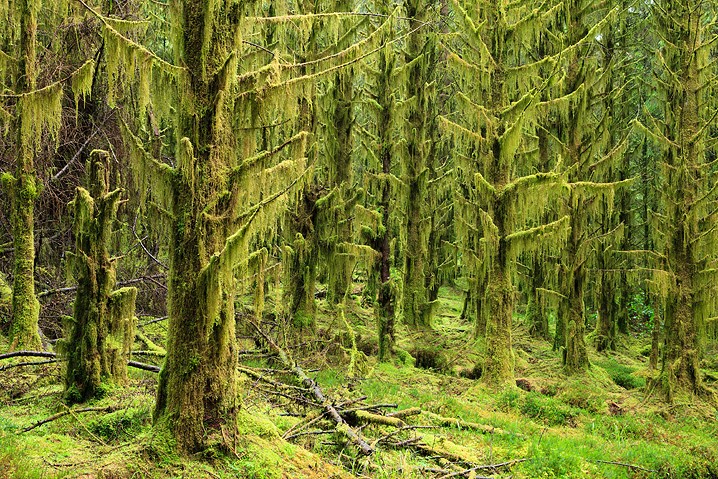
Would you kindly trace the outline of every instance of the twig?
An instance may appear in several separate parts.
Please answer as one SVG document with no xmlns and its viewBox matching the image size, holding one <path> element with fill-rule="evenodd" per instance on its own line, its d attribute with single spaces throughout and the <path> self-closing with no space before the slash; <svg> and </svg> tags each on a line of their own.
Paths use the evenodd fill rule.
<svg viewBox="0 0 718 479">
<path fill-rule="evenodd" d="M 313 435 L 324 435 L 333 434 L 334 432 L 335 431 L 318 430 L 314 431 L 308 431 L 298 432 L 283 438 L 287 440 L 302 436 Z"/>
<path fill-rule="evenodd" d="M 159 322 L 167 320 L 170 317 L 168 316 L 164 316 L 162 317 L 156 318 L 139 324 L 139 326 L 145 326 Z"/>
<path fill-rule="evenodd" d="M 594 462 L 603 464 L 607 464 L 620 466 L 630 468 L 630 469 L 641 470 L 647 472 L 653 472 L 653 473 L 657 472 L 656 470 L 645 468 L 644 467 L 632 464 L 617 462 L 613 461 L 595 460 Z"/>
<path fill-rule="evenodd" d="M 467 475 L 471 473 L 480 470 L 489 470 L 494 471 L 501 467 L 509 467 L 518 463 L 525 462 L 529 460 L 528 458 L 521 458 L 523 459 L 518 459 L 495 464 L 482 465 L 476 466 L 460 471 L 449 473 L 442 476 L 438 479 L 447 479 L 458 476 L 463 475 Z M 476 479 L 480 479 L 480 476 L 476 476 Z"/>
<path fill-rule="evenodd" d="M 313 418 L 305 423 L 298 423 L 290 428 L 281 436 L 286 440 L 291 434 L 306 428 L 322 419 L 326 417 L 327 413 L 323 411 L 321 414 Z"/>
</svg>

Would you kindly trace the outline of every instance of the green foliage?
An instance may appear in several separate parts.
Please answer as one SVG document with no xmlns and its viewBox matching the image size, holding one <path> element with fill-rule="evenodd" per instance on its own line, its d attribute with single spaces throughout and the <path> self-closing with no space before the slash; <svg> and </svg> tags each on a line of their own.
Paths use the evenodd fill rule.
<svg viewBox="0 0 718 479">
<path fill-rule="evenodd" d="M 150 424 L 151 416 L 149 406 L 142 407 L 132 407 L 106 414 L 88 423 L 88 428 L 96 435 L 104 440 L 109 442 L 118 441 L 123 441 L 137 436 L 146 426 Z"/>
<path fill-rule="evenodd" d="M 535 419 L 550 426 L 567 426 L 572 425 L 579 412 L 576 408 L 568 405 L 558 398 L 544 396 L 543 394 L 536 392 L 523 393 L 515 389 L 509 389 L 502 392 L 496 400 L 497 407 L 504 411 L 513 411 L 518 412 L 529 418 Z"/>
<path fill-rule="evenodd" d="M 612 358 L 607 360 L 599 361 L 596 364 L 604 368 L 612 380 L 618 385 L 626 389 L 633 389 L 645 387 L 646 382 L 645 378 L 635 375 L 636 369 L 637 368 L 618 363 L 615 359 Z"/>
</svg>

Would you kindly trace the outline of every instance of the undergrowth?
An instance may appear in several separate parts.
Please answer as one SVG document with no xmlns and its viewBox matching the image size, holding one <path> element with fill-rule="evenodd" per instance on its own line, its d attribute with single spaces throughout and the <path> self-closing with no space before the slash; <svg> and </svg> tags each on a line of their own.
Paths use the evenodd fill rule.
<svg viewBox="0 0 718 479">
<path fill-rule="evenodd" d="M 718 408 L 695 397 L 681 397 L 669 406 L 645 387 L 651 374 L 642 351 L 650 339 L 644 336 L 622 338 L 618 351 L 605 354 L 590 353 L 591 370 L 578 378 L 563 375 L 559 357 L 548 342 L 531 338 L 519 319 L 514 330 L 517 385 L 498 391 L 487 390 L 479 381 L 465 377 L 480 370 L 482 342 L 473 339 L 471 322 L 459 318 L 463 299 L 460 290 L 442 287 L 433 334 L 410 331 L 398 324 L 396 353 L 387 363 L 377 364 L 372 356 L 352 375 L 346 370 L 351 346 L 346 333 L 337 329 L 333 310 L 323 301 L 319 302 L 318 339 L 307 356 L 294 352 L 310 373 L 332 401 L 365 395 L 367 403 L 393 404 L 397 410 L 419 407 L 424 412 L 411 423 L 433 428 L 418 431 L 427 445 L 487 464 L 521 459 L 509 469 L 501 469 L 491 477 L 538 478 L 718 478 Z M 371 458 L 363 458 L 337 435 L 306 435 L 289 444 L 280 435 L 317 409 L 279 400 L 260 388 L 256 380 L 242 375 L 238 439 L 230 450 L 211 450 L 194 459 L 176 456 L 170 436 L 151 424 L 156 378 L 152 373 L 131 370 L 129 387 L 110 389 L 105 397 L 86 406 L 112 408 L 112 412 L 69 414 L 24 433 L 19 431 L 66 409 L 62 399 L 61 366 L 54 364 L 35 369 L 19 368 L 0 374 L 0 478 L 36 479 L 73 477 L 94 478 L 248 478 L 253 479 L 369 477 L 376 479 L 404 479 L 434 477 L 427 472 L 438 463 L 408 448 L 379 448 Z M 362 354 L 369 354 L 377 346 L 372 310 L 358 297 L 347 304 L 346 315 L 354 330 Z M 144 328 L 145 339 L 162 346 L 167 323 L 157 322 Z M 244 362 L 254 367 L 276 367 L 271 359 L 256 358 Z M 364 431 L 375 437 L 388 432 L 373 424 Z M 438 424 L 434 418 L 456 418 L 456 424 Z M 704 362 L 708 372 L 718 368 L 714 358 Z M 481 432 L 461 425 L 476 424 L 488 426 Z M 8 346 L 0 338 L 0 350 Z"/>
</svg>

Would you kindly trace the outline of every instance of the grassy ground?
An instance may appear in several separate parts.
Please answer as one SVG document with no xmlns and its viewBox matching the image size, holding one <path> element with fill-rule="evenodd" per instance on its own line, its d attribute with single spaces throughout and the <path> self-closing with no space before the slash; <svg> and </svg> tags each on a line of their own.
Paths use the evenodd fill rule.
<svg viewBox="0 0 718 479">
<path fill-rule="evenodd" d="M 591 352 L 592 369 L 584 376 L 572 378 L 561 375 L 560 359 L 548 343 L 530 338 L 518 316 L 514 333 L 516 372 L 521 386 L 494 392 L 463 376 L 470 375 L 483 345 L 471 339 L 472 325 L 459 319 L 462 303 L 459 292 L 443 288 L 432 335 L 399 330 L 396 360 L 379 366 L 371 356 L 376 343 L 371 310 L 363 307 L 359 295 L 346 304 L 346 317 L 351 333 L 337 314 L 321 303 L 319 338 L 311 356 L 300 356 L 298 348 L 293 351 L 304 367 L 320 369 L 313 374 L 328 396 L 337 400 L 367 396 L 367 403 L 395 403 L 397 410 L 420 407 L 424 413 L 407 418 L 405 422 L 426 427 L 396 435 L 404 441 L 416 436 L 434 450 L 469 464 L 491 464 L 527 459 L 508 467 L 476 471 L 477 476 L 528 478 L 718 478 L 718 408 L 695 397 L 682 397 L 669 406 L 646 386 L 648 337 L 623 337 L 619 351 L 606 355 Z M 241 436 L 229 457 L 211 450 L 196 459 L 175 456 L 167 439 L 154 436 L 150 420 L 157 378 L 151 373 L 131 371 L 131 386 L 109 391 L 106 397 L 86 406 L 109 410 L 72 413 L 23 433 L 19 431 L 66 409 L 62 401 L 61 368 L 57 364 L 0 371 L 0 478 L 294 478 L 369 477 L 378 479 L 440 477 L 438 470 L 454 471 L 451 464 L 409 448 L 379 447 L 371 458 L 363 458 L 333 435 L 301 435 L 291 444 L 281 439 L 281 434 L 315 411 L 278 398 L 258 381 L 243 375 L 243 407 L 238 426 Z M 143 329 L 147 339 L 161 346 L 166 326 L 161 321 Z M 362 430 L 366 437 L 377 438 L 394 430 L 386 426 L 370 425 Z M 710 351 L 705 365 L 711 378 L 718 367 L 715 351 Z M 273 366 L 263 358 L 245 362 L 256 367 Z M 414 357 L 420 356 L 428 369 L 413 367 Z M 488 426 L 479 431 L 466 426 L 473 424 Z M 455 418 L 457 423 L 446 423 L 439 418 Z M 352 335 L 359 352 L 352 353 Z M 0 340 L 0 351 L 8 346 Z M 149 349 L 145 341 L 138 348 Z M 352 371 L 347 371 L 353 355 Z"/>
</svg>

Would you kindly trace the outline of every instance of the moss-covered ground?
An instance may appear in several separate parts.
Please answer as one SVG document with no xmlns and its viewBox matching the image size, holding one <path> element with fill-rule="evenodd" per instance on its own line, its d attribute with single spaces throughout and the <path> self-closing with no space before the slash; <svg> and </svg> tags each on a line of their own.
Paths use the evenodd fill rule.
<svg viewBox="0 0 718 479">
<path fill-rule="evenodd" d="M 429 427 L 402 432 L 401 439 L 422 436 L 421 443 L 469 465 L 492 464 L 523 459 L 512 466 L 452 477 L 578 478 L 718 478 L 718 410 L 709 398 L 682 396 L 669 405 L 647 385 L 653 373 L 648 368 L 649 334 L 639 332 L 622 337 L 617 351 L 601 355 L 590 349 L 591 370 L 585 375 L 570 378 L 561 373 L 561 359 L 548 342 L 529 337 L 519 315 L 514 320 L 514 357 L 518 386 L 489 391 L 476 379 L 482 343 L 471 338 L 472 324 L 459 318 L 463 300 L 458 290 L 443 287 L 432 332 L 412 332 L 398 326 L 396 354 L 390 363 L 376 364 L 376 335 L 371 309 L 365 306 L 359 292 L 346 304 L 346 318 L 353 331 L 357 351 L 351 350 L 351 335 L 335 310 L 320 302 L 317 336 L 307 335 L 291 352 L 328 395 L 338 401 L 366 396 L 365 404 L 395 404 L 389 411 L 420 407 L 424 413 L 406 418 L 407 423 Z M 229 453 L 210 449 L 196 458 L 177 457 L 168 438 L 158 436 L 150 425 L 157 375 L 131 369 L 129 386 L 109 389 L 103 398 L 79 407 L 107 408 L 102 411 L 74 412 L 25 432 L 20 431 L 67 409 L 62 400 L 61 365 L 51 364 L 0 370 L 0 478 L 328 478 L 337 477 L 403 478 L 442 477 L 440 470 L 458 472 L 450 463 L 410 447 L 380 447 L 367 459 L 334 435 L 309 434 L 286 442 L 280 435 L 317 410 L 275 395 L 272 386 L 242 374 L 242 410 L 237 428 L 240 437 Z M 136 349 L 152 349 L 147 340 L 161 347 L 167 325 L 160 321 L 140 328 L 145 340 L 137 340 Z M 709 346 L 704 363 L 707 384 L 713 388 L 718 374 L 718 356 L 715 346 Z M 368 438 L 377 438 L 394 431 L 388 426 L 368 425 L 361 432 Z M 256 368 L 280 367 L 265 357 L 243 357 L 241 362 Z M 152 355 L 133 358 L 145 362 L 157 362 Z M 436 418 L 455 418 L 456 424 L 446 424 Z M 0 338 L 0 350 L 7 350 L 7 338 Z M 243 347 L 253 348 L 252 340 L 243 340 Z M 466 424 L 488 425 L 478 431 Z"/>
</svg>

